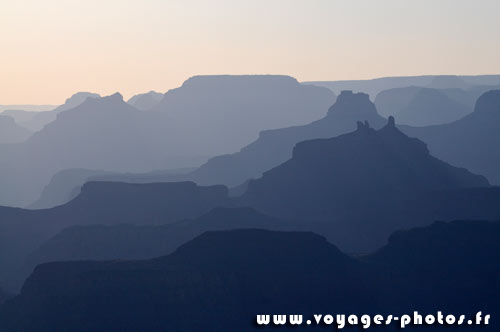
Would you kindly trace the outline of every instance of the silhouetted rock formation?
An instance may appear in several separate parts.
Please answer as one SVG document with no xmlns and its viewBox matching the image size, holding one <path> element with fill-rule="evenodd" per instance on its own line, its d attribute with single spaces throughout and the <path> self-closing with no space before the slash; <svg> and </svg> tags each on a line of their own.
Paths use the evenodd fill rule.
<svg viewBox="0 0 500 332">
<path fill-rule="evenodd" d="M 499 132 L 500 124 L 500 89 L 483 94 L 477 101 L 474 112 L 459 120 L 452 123 L 437 126 L 414 128 L 401 126 L 401 130 L 411 136 L 416 137 L 426 142 L 431 153 L 437 157 L 454 165 L 466 168 L 475 173 L 484 175 L 494 184 L 500 184 L 500 136 Z"/>
<path fill-rule="evenodd" d="M 150 110 L 158 105 L 164 95 L 160 93 L 153 91 L 149 91 L 151 92 L 135 95 L 128 100 L 127 103 L 131 105 L 140 110 L 147 111 L 145 110 Z"/>
<path fill-rule="evenodd" d="M 500 230 L 499 223 L 472 222 L 438 223 L 428 227 L 395 234 L 387 246 L 376 253 L 359 259 L 350 258 L 320 237 L 311 233 L 293 232 L 273 232 L 258 230 L 239 230 L 205 233 L 181 247 L 171 255 L 145 261 L 129 261 L 48 263 L 38 266 L 25 284 L 20 295 L 0 309 L 0 330 L 12 332 L 22 331 L 43 332 L 56 330 L 87 331 L 193 331 L 201 328 L 205 331 L 227 331 L 263 329 L 255 325 L 255 314 L 295 313 L 304 315 L 304 323 L 316 313 L 379 314 L 437 314 L 438 310 L 446 314 L 465 314 L 467 319 L 474 318 L 478 310 L 495 317 L 500 311 L 498 279 L 500 273 Z M 481 330 L 496 331 L 499 324 L 492 319 L 489 326 L 482 326 Z M 428 330 L 442 330 L 443 326 L 435 325 Z M 399 322 L 391 326 L 396 330 Z"/>
<path fill-rule="evenodd" d="M 356 121 L 368 121 L 376 128 L 381 127 L 385 120 L 379 116 L 374 105 L 370 101 L 368 95 L 361 93 L 354 94 L 350 91 L 343 91 L 338 97 L 336 102 L 328 111 L 327 116 L 322 119 L 303 126 L 285 128 L 261 132 L 259 139 L 234 154 L 219 156 L 211 159 L 204 165 L 189 175 L 189 179 L 201 184 L 223 183 L 229 186 L 236 186 L 252 178 L 258 177 L 264 172 L 288 160 L 292 155 L 293 148 L 298 142 L 315 138 L 327 138 L 346 133 L 355 129 Z"/>
<path fill-rule="evenodd" d="M 398 200 L 402 198 L 410 198 L 427 191 L 472 187 L 489 186 L 485 177 L 471 174 L 467 170 L 453 167 L 431 156 L 423 142 L 406 136 L 395 127 L 394 118 L 390 117 L 387 125 L 378 131 L 371 129 L 367 123 L 358 122 L 358 127 L 355 132 L 328 139 L 319 139 L 302 142 L 295 146 L 292 159 L 275 168 L 264 173 L 263 178 L 250 181 L 247 191 L 241 200 L 265 212 L 288 218 L 300 218 L 326 219 L 369 206 L 375 206 L 384 201 Z"/>
<path fill-rule="evenodd" d="M 236 200 L 242 205 L 249 205 L 267 214 L 287 219 L 309 220 L 309 229 L 325 236 L 344 250 L 355 252 L 371 250 L 382 245 L 390 233 L 397 229 L 422 225 L 432 222 L 438 215 L 445 220 L 457 217 L 457 207 L 452 208 L 447 202 L 453 197 L 460 197 L 460 210 L 464 215 L 483 219 L 500 217 L 500 191 L 489 187 L 488 182 L 483 176 L 475 175 L 464 169 L 454 167 L 431 156 L 423 142 L 406 136 L 395 127 L 392 116 L 385 127 L 377 131 L 369 127 L 368 123 L 358 122 L 358 129 L 351 133 L 332 138 L 306 141 L 296 144 L 292 159 L 264 173 L 262 178 L 250 181 L 246 193 Z M 484 187 L 474 191 L 468 187 Z M 435 201 L 429 201 L 426 197 L 434 197 Z M 443 206 L 435 206 L 436 202 L 441 202 Z M 481 196 L 481 201 L 473 198 Z"/>
<path fill-rule="evenodd" d="M 27 139 L 32 134 L 29 130 L 22 127 L 17 124 L 12 117 L 5 115 L 0 115 L 0 143 L 10 143 L 21 142 Z"/>
<path fill-rule="evenodd" d="M 336 104 L 329 109 L 328 115 L 324 118 L 308 125 L 261 132 L 258 140 L 234 154 L 215 157 L 195 171 L 182 174 L 174 174 L 170 171 L 142 174 L 114 175 L 103 172 L 102 176 L 85 176 L 85 173 L 94 173 L 94 171 L 73 171 L 64 173 L 64 180 L 61 182 L 61 176 L 55 176 L 53 180 L 57 183 L 49 184 L 38 202 L 29 208 L 42 208 L 51 207 L 53 203 L 62 204 L 77 191 L 83 183 L 90 180 L 104 180 L 134 182 L 158 182 L 181 181 L 189 180 L 203 185 L 222 184 L 230 186 L 237 186 L 251 178 L 258 177 L 265 171 L 289 159 L 294 145 L 301 140 L 322 137 L 332 137 L 353 130 L 357 120 L 368 120 L 378 128 L 386 121 L 378 115 L 375 108 L 368 98 L 366 94 L 356 94 L 346 91 L 341 96 Z M 58 183 L 65 183 L 63 187 L 59 187 Z"/>
</svg>

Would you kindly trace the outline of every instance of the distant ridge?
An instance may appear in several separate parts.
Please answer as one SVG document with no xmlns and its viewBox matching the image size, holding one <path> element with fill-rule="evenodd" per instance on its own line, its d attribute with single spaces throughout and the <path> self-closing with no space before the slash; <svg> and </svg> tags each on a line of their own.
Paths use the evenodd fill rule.
<svg viewBox="0 0 500 332">
<path fill-rule="evenodd" d="M 427 143 L 431 153 L 437 157 L 459 167 L 464 167 L 475 173 L 481 174 L 487 177 L 492 184 L 500 184 L 500 136 L 498 128 L 500 127 L 500 90 L 494 90 L 482 94 L 478 99 L 472 113 L 454 122 L 446 124 L 427 127 L 414 128 L 401 125 L 401 130 L 410 136 L 416 137 Z"/>
<path fill-rule="evenodd" d="M 42 112 L 32 112 L 28 113 L 24 111 L 9 112 L 16 120 L 19 124 L 28 129 L 34 132 L 41 130 L 44 126 L 50 123 L 55 120 L 57 116 L 60 112 L 65 111 L 78 106 L 82 103 L 88 98 L 98 98 L 101 96 L 95 93 L 85 92 L 77 92 L 70 97 L 66 99 L 64 104 L 58 106 L 53 108 L 53 109 Z M 21 112 L 23 114 L 16 115 L 17 112 Z"/>
<path fill-rule="evenodd" d="M 100 98 L 87 98 L 78 106 L 63 111 L 55 110 L 48 115 L 57 117 L 24 142 L 8 148 L 0 145 L 0 154 L 5 157 L 0 162 L 0 186 L 0 204 L 12 206 L 27 206 L 38 199 L 43 189 L 55 174 L 66 169 L 91 169 L 127 173 L 144 173 L 159 170 L 197 167 L 213 156 L 233 152 L 255 139 L 262 130 L 306 123 L 322 117 L 335 99 L 335 95 L 328 89 L 301 85 L 293 77 L 266 75 L 242 76 L 221 76 L 193 77 L 181 87 L 168 91 L 158 105 L 147 111 L 141 111 L 124 101 L 122 96 L 117 94 Z"/>
<path fill-rule="evenodd" d="M 135 95 L 128 100 L 127 103 L 135 107 L 140 110 L 150 110 L 158 105 L 164 95 L 160 93 L 153 91 L 151 91 L 147 93 L 139 94 Z"/>
<path fill-rule="evenodd" d="M 0 105 L 0 112 L 7 111 L 5 110 L 22 111 L 32 112 L 49 111 L 54 109 L 59 105 L 30 105 L 14 104 L 12 105 Z"/>
<path fill-rule="evenodd" d="M 335 100 L 335 94 L 326 88 L 305 86 L 299 84 L 295 78 L 282 75 L 207 75 L 188 78 L 179 88 L 169 90 L 164 96 L 158 105 L 151 110 L 167 114 L 170 120 L 185 132 L 196 133 L 197 140 L 193 142 L 185 137 L 186 149 L 196 149 L 200 153 L 211 156 L 236 151 L 256 138 L 259 132 L 263 130 L 286 127 L 308 123 L 323 117 L 327 109 Z"/>
<path fill-rule="evenodd" d="M 441 80 L 440 87 L 446 86 L 443 81 L 447 78 L 454 75 L 424 75 L 422 76 L 415 76 L 385 77 L 363 80 L 348 80 L 326 81 L 316 81 L 302 82 L 302 84 L 314 85 L 326 87 L 330 89 L 335 93 L 339 93 L 343 90 L 352 90 L 356 92 L 364 92 L 369 94 L 371 99 L 374 100 L 378 93 L 384 90 L 395 88 L 400 88 L 412 86 L 424 87 L 432 84 L 435 79 Z M 500 85 L 500 75 L 459 75 L 461 76 L 454 76 L 463 81 L 468 85 Z M 456 85 L 456 80 L 449 80 L 447 81 L 453 85 L 446 87 L 450 88 Z M 440 77 L 445 77 L 445 79 L 441 79 Z"/>
<path fill-rule="evenodd" d="M 27 129 L 18 125 L 14 120 L 14 119 L 9 116 L 5 115 L 0 115 L 0 144 L 5 143 L 16 143 L 24 141 L 30 137 L 32 133 Z"/>
<path fill-rule="evenodd" d="M 380 112 L 384 114 L 397 116 L 398 123 L 416 126 L 424 126 L 448 123 L 459 119 L 473 111 L 473 105 L 478 94 L 469 92 L 459 89 L 450 89 L 444 90 L 416 87 L 409 87 L 405 88 L 397 88 L 383 91 L 378 94 L 375 100 L 375 104 Z"/>
</svg>

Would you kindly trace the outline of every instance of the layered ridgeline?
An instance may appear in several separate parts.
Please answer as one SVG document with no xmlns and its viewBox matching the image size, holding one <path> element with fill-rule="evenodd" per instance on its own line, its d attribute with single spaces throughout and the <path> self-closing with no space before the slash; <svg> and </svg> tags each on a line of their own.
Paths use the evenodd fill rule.
<svg viewBox="0 0 500 332">
<path fill-rule="evenodd" d="M 375 106 L 370 101 L 368 95 L 361 93 L 354 94 L 350 91 L 344 91 L 338 96 L 334 105 L 330 107 L 326 116 L 319 120 L 306 125 L 266 131 L 261 132 L 257 140 L 234 154 L 224 155 L 213 158 L 196 170 L 188 175 L 190 179 L 201 184 L 207 184 L 222 183 L 229 186 L 239 185 L 250 179 L 258 177 L 264 172 L 288 160 L 292 155 L 292 150 L 297 143 L 306 140 L 317 138 L 327 138 L 346 133 L 355 129 L 356 121 L 369 121 L 376 128 L 382 126 L 385 121 L 377 112 Z"/>
<path fill-rule="evenodd" d="M 373 100 L 382 91 L 396 88 L 417 87 L 425 87 L 435 89 L 472 89 L 483 86 L 495 86 L 500 84 L 500 75 L 455 76 L 453 75 L 428 75 L 424 76 L 383 77 L 374 79 L 364 80 L 325 81 L 305 82 L 303 84 L 311 84 L 328 88 L 337 94 L 344 90 L 350 90 L 368 93 Z M 395 114 L 386 114 L 390 116 Z"/>
<path fill-rule="evenodd" d="M 464 167 L 473 172 L 484 175 L 494 184 L 500 184 L 500 134 L 498 128 L 500 128 L 500 90 L 494 90 L 483 94 L 476 102 L 474 112 L 457 121 L 447 124 L 419 128 L 401 127 L 401 130 L 411 136 L 416 137 L 427 143 L 430 151 L 433 155 L 454 165 Z"/>
<path fill-rule="evenodd" d="M 151 91 L 147 93 L 139 94 L 135 95 L 128 100 L 127 103 L 131 105 L 140 110 L 141 110 L 145 111 L 150 110 L 155 107 L 159 104 L 164 95 L 160 93 L 153 91 Z"/>
<path fill-rule="evenodd" d="M 374 301 L 370 299 L 371 292 L 363 284 L 362 271 L 357 262 L 341 253 L 338 249 L 319 236 L 309 233 L 285 233 L 256 230 L 237 230 L 226 232 L 209 232 L 184 245 L 171 255 L 147 261 L 51 263 L 39 266 L 25 284 L 21 296 L 0 310 L 0 331 L 30 330 L 34 332 L 50 330 L 99 331 L 191 331 L 195 330 L 212 331 L 247 330 L 253 327 L 256 310 L 267 313 L 276 310 L 287 312 L 304 312 L 329 306 L 330 310 L 358 311 L 369 307 Z M 72 299 L 76 309 L 69 314 L 60 316 L 62 308 Z M 93 301 L 97 297 L 105 297 L 106 301 Z M 359 296 L 349 297 L 359 291 Z M 49 303 L 48 298 L 58 299 Z M 306 289 L 303 285 L 315 285 Z M 34 317 L 45 317 L 39 320 Z"/>
<path fill-rule="evenodd" d="M 80 168 L 122 172 L 146 172 L 154 170 L 196 166 L 205 161 L 210 156 L 234 151 L 255 139 L 262 130 L 310 122 L 323 116 L 336 97 L 329 89 L 300 85 L 294 78 L 283 76 L 211 76 L 190 78 L 182 87 L 169 91 L 155 109 L 147 112 L 141 111 L 126 103 L 119 94 L 97 99 L 88 98 L 79 106 L 59 113 L 56 119 L 20 145 L 0 146 L 0 153 L 3 157 L 0 163 L 0 204 L 22 206 L 33 203 L 54 174 L 65 169 Z"/>
<path fill-rule="evenodd" d="M 289 159 L 294 145 L 302 140 L 333 137 L 355 129 L 355 121 L 368 121 L 373 128 L 380 128 L 386 121 L 378 115 L 375 108 L 366 95 L 344 92 L 338 97 L 338 101 L 329 111 L 326 117 L 308 125 L 268 131 L 263 132 L 257 140 L 237 153 L 212 158 L 198 169 L 183 176 L 173 176 L 166 174 L 146 174 L 135 176 L 130 174 L 121 177 L 127 181 L 162 181 L 191 180 L 201 184 L 213 184 L 222 183 L 231 187 L 240 185 L 249 179 L 258 177 L 264 172 Z M 497 92 L 487 92 L 480 97 L 473 113 L 453 123 L 443 125 L 414 128 L 399 124 L 399 128 L 410 136 L 419 138 L 427 144 L 432 154 L 441 159 L 454 165 L 464 167 L 478 174 L 485 175 L 494 184 L 500 183 L 500 146 L 497 131 L 500 120 L 500 99 Z M 45 205 L 37 205 L 37 207 L 48 207 L 68 201 L 86 180 L 107 180 L 109 176 L 83 178 L 75 174 L 75 180 L 66 177 L 66 186 L 62 187 L 53 186 L 54 190 L 48 187 L 42 202 L 53 202 Z M 113 180 L 120 180 L 117 176 L 113 174 Z"/>
<path fill-rule="evenodd" d="M 136 169 L 147 169 L 165 164 L 166 156 L 162 154 L 161 133 L 163 129 L 155 119 L 144 117 L 142 112 L 125 103 L 119 94 L 101 98 L 88 98 L 79 106 L 59 113 L 56 120 L 51 122 L 23 143 L 0 146 L 0 154 L 4 157 L 0 162 L 0 204 L 20 206 L 33 202 L 39 195 L 43 187 L 55 173 L 61 170 L 75 167 L 119 170 Z"/>
<path fill-rule="evenodd" d="M 438 124 L 448 123 L 459 119 L 473 111 L 473 104 L 480 94 L 475 93 L 468 95 L 464 90 L 456 89 L 439 90 L 435 89 L 415 87 L 408 87 L 382 91 L 377 96 L 374 102 L 381 114 L 397 116 L 399 123 L 416 126 L 424 126 Z M 455 100 L 461 98 L 465 99 L 462 101 Z"/>
<path fill-rule="evenodd" d="M 8 114 L 15 119 L 18 124 L 34 132 L 41 130 L 43 127 L 56 119 L 59 113 L 73 108 L 78 106 L 84 102 L 88 98 L 98 98 L 101 96 L 99 94 L 87 92 L 77 92 L 70 97 L 65 100 L 65 103 L 53 109 L 54 110 L 35 112 L 13 111 Z"/>
<path fill-rule="evenodd" d="M 0 115 L 0 143 L 10 143 L 21 142 L 27 139 L 31 134 L 29 130 L 17 124 L 12 117 L 5 115 Z"/>
<path fill-rule="evenodd" d="M 7 109 L 1 112 L 0 111 L 0 115 L 8 116 L 14 119 L 17 124 L 18 122 L 18 124 L 23 122 L 28 121 L 41 111 L 29 111 L 22 109 Z M 50 111 L 51 109 L 47 110 L 45 111 Z M 55 108 L 56 106 L 52 107 Z"/>
<path fill-rule="evenodd" d="M 368 124 L 358 123 L 358 129 L 351 133 L 328 139 L 319 139 L 302 142 L 295 146 L 292 159 L 264 173 L 262 178 L 250 181 L 246 193 L 238 200 L 240 205 L 249 205 L 267 214 L 287 219 L 309 220 L 311 229 L 325 235 L 344 249 L 351 251 L 370 250 L 384 243 L 389 233 L 399 228 L 425 224 L 437 218 L 444 220 L 463 217 L 496 218 L 500 213 L 498 206 L 500 190 L 489 188 L 488 181 L 482 176 L 473 174 L 465 169 L 452 166 L 430 155 L 424 143 L 416 139 L 407 136 L 397 129 L 391 116 L 388 124 L 380 130 L 371 129 Z M 446 202 L 453 198 L 456 204 L 460 203 L 460 213 Z"/>
<path fill-rule="evenodd" d="M 306 125 L 265 131 L 261 132 L 258 139 L 238 152 L 212 158 L 208 162 L 192 172 L 188 172 L 182 175 L 174 175 L 170 172 L 142 174 L 107 174 L 103 171 L 81 170 L 69 170 L 55 176 L 45 188 L 42 195 L 30 208 L 42 208 L 51 207 L 65 203 L 79 192 L 81 185 L 87 181 L 104 181 L 108 180 L 134 182 L 162 182 L 188 180 L 204 185 L 223 184 L 231 187 L 239 185 L 252 178 L 258 177 L 264 172 L 288 160 L 291 156 L 294 145 L 301 141 L 314 138 L 333 137 L 354 130 L 356 126 L 356 121 L 368 121 L 376 127 L 382 126 L 385 121 L 378 113 L 366 94 L 345 91 L 339 95 L 334 105 L 330 107 L 326 116 L 319 120 Z"/>
<path fill-rule="evenodd" d="M 473 112 L 475 103 L 480 96 L 485 93 L 492 90 L 498 89 L 500 85 L 492 86 L 473 86 L 465 89 L 457 88 L 435 89 L 436 88 L 413 87 L 396 88 L 382 91 L 375 97 L 375 104 L 379 113 L 386 116 L 393 115 L 397 117 L 399 123 L 416 126 L 424 126 L 448 123 L 459 119 L 468 114 Z"/>
<path fill-rule="evenodd" d="M 7 284 L 13 289 L 18 290 L 24 281 L 38 264 L 56 261 L 87 260 L 138 259 L 144 259 L 156 257 L 171 253 L 180 246 L 207 231 L 256 228 L 274 230 L 291 230 L 300 228 L 299 224 L 264 215 L 251 208 L 216 208 L 195 219 L 187 219 L 174 223 L 157 225 L 131 224 L 97 225 L 80 225 L 66 228 L 45 242 L 27 257 L 21 268 L 13 272 Z"/>
<path fill-rule="evenodd" d="M 37 209 L 50 208 L 61 205 L 69 201 L 78 196 L 83 185 L 88 182 L 116 182 L 139 183 L 170 182 L 176 182 L 188 179 L 185 175 L 194 170 L 196 168 L 178 168 L 180 169 L 162 170 L 144 173 L 125 173 L 105 171 L 81 169 L 71 169 L 60 171 L 53 176 L 48 185 L 44 187 L 41 195 L 37 201 L 26 207 L 30 209 Z"/>
<path fill-rule="evenodd" d="M 33 110 L 17 109 L 4 110 L 1 114 L 10 116 L 21 126 L 33 132 L 41 130 L 46 125 L 56 119 L 58 113 L 75 107 L 81 104 L 88 98 L 99 98 L 100 95 L 88 92 L 78 92 L 66 99 L 65 103 L 56 107 L 55 106 L 48 109 Z"/>
<path fill-rule="evenodd" d="M 49 263 L 38 266 L 23 287 L 21 294 L 0 309 L 0 331 L 26 331 L 41 332 L 57 330 L 66 331 L 191 331 L 201 329 L 205 331 L 226 331 L 263 329 L 255 325 L 256 314 L 299 313 L 304 315 L 304 322 L 319 312 L 396 315 L 418 312 L 423 315 L 441 311 L 445 314 L 465 314 L 467 319 L 474 319 L 478 310 L 493 317 L 500 314 L 498 279 L 500 271 L 500 230 L 499 223 L 471 222 L 437 223 L 428 227 L 398 233 L 391 237 L 389 244 L 376 253 L 357 259 L 347 256 L 323 238 L 312 233 L 245 230 L 206 233 L 186 244 L 170 255 L 146 261 L 129 261 Z M 489 326 L 482 326 L 481 330 L 494 331 L 498 329 L 498 323 L 492 318 Z M 437 325 L 426 329 L 440 330 L 444 327 Z M 394 331 L 401 322 L 395 321 Z"/>
<path fill-rule="evenodd" d="M 241 76 L 222 75 L 218 76 L 195 76 L 185 81 L 181 87 L 167 91 L 160 103 L 152 109 L 168 114 L 170 121 L 174 122 L 179 135 L 173 137 L 179 139 L 178 144 L 182 145 L 184 150 L 212 156 L 237 151 L 257 138 L 259 131 L 305 124 L 323 117 L 328 109 L 335 101 L 335 95 L 330 90 L 320 87 L 304 86 L 298 83 L 296 79 L 288 76 L 264 75 L 247 75 Z"/>
<path fill-rule="evenodd" d="M 500 189 L 489 187 L 486 178 L 445 163 L 431 156 L 422 141 L 405 136 L 396 127 L 391 117 L 389 123 L 378 131 L 360 122 L 356 131 L 333 138 L 311 140 L 297 144 L 292 158 L 281 165 L 265 173 L 262 178 L 250 181 L 247 192 L 241 198 L 229 199 L 226 187 L 216 186 L 205 188 L 188 183 L 127 184 L 123 183 L 93 182 L 86 184 L 80 194 L 71 202 L 53 209 L 33 211 L 6 209 L 2 219 L 4 242 L 11 253 L 18 253 L 15 261 L 20 262 L 38 246 L 65 227 L 82 224 L 113 224 L 126 222 L 132 224 L 165 223 L 188 218 L 194 218 L 218 206 L 251 206 L 271 216 L 291 220 L 288 225 L 321 233 L 344 249 L 353 252 L 364 252 L 381 246 L 395 229 L 427 224 L 435 220 L 450 220 L 458 218 L 483 219 L 500 219 Z M 150 237 L 144 237 L 143 242 L 155 242 Z M 171 227 L 166 230 L 176 236 Z M 109 237 L 116 236 L 111 229 Z"/>
<path fill-rule="evenodd" d="M 0 281 L 5 287 L 10 286 L 2 282 L 12 274 L 16 272 L 27 256 L 40 246 L 44 242 L 68 226 L 96 224 L 107 225 L 128 223 L 133 224 L 166 224 L 189 218 L 195 218 L 204 214 L 216 207 L 231 205 L 226 187 L 220 186 L 201 187 L 189 182 L 171 183 L 133 184 L 99 182 L 86 184 L 77 198 L 62 206 L 52 209 L 32 211 L 14 208 L 0 207 L 0 242 L 2 246 L 0 253 Z"/>
<path fill-rule="evenodd" d="M 428 150 L 423 142 L 407 136 L 395 127 L 394 117 L 390 117 L 387 125 L 379 130 L 371 129 L 368 123 L 359 123 L 356 131 L 333 138 L 312 140 L 299 143 L 295 146 L 292 158 L 286 162 L 264 173 L 261 179 L 251 180 L 242 201 L 266 212 L 288 218 L 292 217 L 316 219 L 326 219 L 369 206 L 376 207 L 382 202 L 413 198 L 425 192 L 471 187 L 485 187 L 490 184 L 483 176 L 475 175 L 464 169 L 454 167 L 430 155 Z"/>
<path fill-rule="evenodd" d="M 240 198 L 229 198 L 227 188 L 219 185 L 207 188 L 199 187 L 192 183 L 169 183 L 135 184 L 100 182 L 89 182 L 74 200 L 56 208 L 45 210 L 2 209 L 0 221 L 2 241 L 8 253 L 2 259 L 10 272 L 41 244 L 66 227 L 79 224 L 154 223 L 166 223 L 187 218 L 194 218 L 218 206 L 252 206 L 268 215 L 284 219 L 294 219 L 289 225 L 299 229 L 312 230 L 328 237 L 343 249 L 352 252 L 365 252 L 381 246 L 393 230 L 431 223 L 435 220 L 450 220 L 458 218 L 479 219 L 500 219 L 500 189 L 489 187 L 485 178 L 445 163 L 431 156 L 422 142 L 406 136 L 395 127 L 394 119 L 390 118 L 388 125 L 377 131 L 360 122 L 355 132 L 328 139 L 316 139 L 297 144 L 292 158 L 281 165 L 265 173 L 261 179 L 250 181 L 247 192 Z M 156 241 L 146 235 L 142 240 L 146 243 Z M 182 239 L 171 227 L 166 230 Z M 108 234 L 111 239 L 115 236 L 112 229 Z"/>
</svg>

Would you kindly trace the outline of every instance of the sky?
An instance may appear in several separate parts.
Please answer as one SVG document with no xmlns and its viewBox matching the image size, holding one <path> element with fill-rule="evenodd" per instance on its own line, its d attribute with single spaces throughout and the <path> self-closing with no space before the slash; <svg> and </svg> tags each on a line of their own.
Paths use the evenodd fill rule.
<svg viewBox="0 0 500 332">
<path fill-rule="evenodd" d="M 107 95 L 119 91 L 127 98 L 135 94 L 155 90 L 161 92 L 180 86 L 184 80 L 194 75 L 215 74 L 284 74 L 293 76 L 300 81 L 366 79 L 378 77 L 435 74 L 500 74 L 500 0 L 302 0 L 91 0 L 0 0 L 0 104 L 59 104 L 76 91 L 89 91 Z"/>
</svg>

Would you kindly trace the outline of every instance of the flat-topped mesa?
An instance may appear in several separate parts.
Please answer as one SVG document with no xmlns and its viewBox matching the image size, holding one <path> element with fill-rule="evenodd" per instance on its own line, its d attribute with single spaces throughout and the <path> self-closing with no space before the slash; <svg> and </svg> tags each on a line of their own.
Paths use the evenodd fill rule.
<svg viewBox="0 0 500 332">
<path fill-rule="evenodd" d="M 229 85 L 238 84 L 243 85 L 262 84 L 277 83 L 275 82 L 286 83 L 295 85 L 299 84 L 297 80 L 293 77 L 286 75 L 197 75 L 191 77 L 184 81 L 182 85 L 183 87 L 194 86 L 209 86 L 213 87 L 214 84 L 225 85 Z"/>
<path fill-rule="evenodd" d="M 337 98 L 335 104 L 331 106 L 328 111 L 328 115 L 339 114 L 345 114 L 356 115 L 362 119 L 366 116 L 370 116 L 377 115 L 377 111 L 374 104 L 370 100 L 368 94 L 362 93 L 354 93 L 350 90 L 343 90 Z"/>
</svg>

